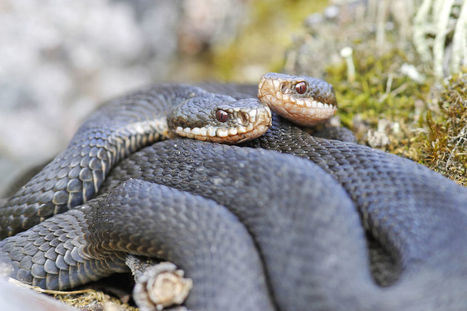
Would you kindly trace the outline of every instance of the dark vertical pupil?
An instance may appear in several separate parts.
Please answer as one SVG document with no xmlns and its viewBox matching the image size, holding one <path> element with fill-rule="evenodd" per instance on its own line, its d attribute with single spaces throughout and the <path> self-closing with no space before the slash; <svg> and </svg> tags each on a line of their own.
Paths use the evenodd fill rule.
<svg viewBox="0 0 467 311">
<path fill-rule="evenodd" d="M 305 82 L 300 82 L 295 85 L 296 92 L 300 94 L 304 94 L 306 92 L 307 88 L 307 86 Z"/>
<path fill-rule="evenodd" d="M 220 122 L 226 122 L 228 119 L 228 113 L 226 111 L 222 110 L 217 110 L 216 115 L 217 120 Z"/>
</svg>

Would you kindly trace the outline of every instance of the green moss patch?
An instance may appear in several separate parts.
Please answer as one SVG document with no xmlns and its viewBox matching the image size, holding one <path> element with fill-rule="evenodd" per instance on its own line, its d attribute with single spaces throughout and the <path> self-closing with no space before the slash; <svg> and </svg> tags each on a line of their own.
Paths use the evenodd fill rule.
<svg viewBox="0 0 467 311">
<path fill-rule="evenodd" d="M 416 66 L 412 65 L 402 51 L 396 49 L 379 56 L 367 49 L 356 49 L 353 54 L 353 61 L 355 68 L 355 79 L 349 79 L 347 65 L 344 61 L 327 67 L 325 79 L 334 85 L 339 105 L 339 116 L 343 125 L 353 129 L 360 143 L 372 145 L 372 139 L 378 138 L 377 134 L 384 138 L 377 148 L 410 158 L 433 169 L 463 185 L 467 185 L 466 169 L 467 165 L 467 121 L 466 103 L 467 95 L 465 83 L 467 74 L 459 74 L 447 80 L 441 85 L 428 75 L 419 83 L 402 71 L 402 67 L 409 65 L 417 72 Z"/>
<path fill-rule="evenodd" d="M 466 85 L 467 79 L 467 74 L 457 74 L 446 80 L 438 100 L 438 110 L 429 110 L 424 114 L 423 123 L 425 131 L 421 131 L 419 135 L 415 139 L 418 152 L 416 160 L 430 167 L 444 175 L 448 176 L 460 183 L 467 186 L 467 89 Z"/>
</svg>

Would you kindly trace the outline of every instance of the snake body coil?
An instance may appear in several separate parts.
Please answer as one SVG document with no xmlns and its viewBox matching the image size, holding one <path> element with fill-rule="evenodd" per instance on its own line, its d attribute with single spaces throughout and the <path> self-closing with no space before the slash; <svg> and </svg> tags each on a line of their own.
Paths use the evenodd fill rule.
<svg viewBox="0 0 467 311">
<path fill-rule="evenodd" d="M 467 193 L 466 189 L 411 161 L 348 142 L 318 138 L 275 116 L 270 130 L 264 135 L 243 145 L 257 149 L 225 146 L 187 140 L 170 140 L 147 147 L 125 158 L 104 178 L 114 160 L 112 146 L 96 139 L 90 151 L 95 157 L 86 157 L 83 163 L 74 157 L 63 156 L 56 159 L 48 169 L 63 165 L 72 168 L 65 176 L 41 173 L 7 203 L 22 202 L 17 209 L 7 208 L 1 210 L 0 224 L 2 235 L 10 234 L 45 217 L 89 198 L 86 194 L 101 191 L 102 195 L 78 208 L 45 221 L 29 230 L 0 242 L 0 251 L 7 255 L 14 268 L 13 276 L 27 282 L 48 288 L 67 288 L 125 268 L 124 257 L 126 253 L 162 257 L 180 264 L 195 279 L 194 291 L 187 304 L 190 308 L 206 310 L 238 310 L 237 300 L 244 310 L 380 310 L 462 310 L 467 308 L 465 296 L 467 272 L 465 238 Z M 248 102 L 248 88 L 233 88 L 231 93 L 213 85 L 214 90 Z M 295 80 L 288 84 L 271 84 L 271 89 L 292 87 L 300 94 L 304 91 L 302 81 L 313 87 L 313 81 Z M 98 134 L 87 121 L 80 131 L 85 134 L 79 144 L 72 141 L 71 147 L 88 142 L 90 136 Z M 144 140 L 145 135 L 114 147 L 116 156 L 133 148 L 133 142 Z M 183 131 L 194 136 L 210 129 L 197 123 L 194 127 L 183 125 Z M 144 105 L 163 95 L 146 91 L 140 94 Z M 334 108 L 295 100 L 302 106 L 329 112 Z M 366 234 L 377 247 L 369 249 L 375 256 L 369 258 Z M 38 203 L 34 203 L 31 188 L 42 192 Z M 103 108 L 95 118 L 107 120 L 107 108 Z M 208 95 L 223 102 L 232 101 L 223 95 Z M 141 118 L 140 108 L 129 108 L 136 118 Z M 306 159 L 300 159 L 259 148 L 288 153 Z M 75 192 L 73 181 L 77 179 L 83 181 Z M 117 124 L 120 118 L 109 118 L 109 125 Z M 190 93 L 183 97 L 183 102 L 196 97 Z M 388 273 L 386 260 L 394 267 Z M 66 198 L 56 194 L 68 190 Z M 179 190 L 151 184 L 147 182 L 165 185 Z M 131 99 L 129 107 L 139 101 Z M 320 99 L 319 91 L 312 96 Z"/>
<path fill-rule="evenodd" d="M 136 92 L 110 102 L 100 108 L 89 117 L 79 129 L 66 149 L 54 159 L 15 194 L 0 208 L 0 239 L 28 228 L 53 215 L 63 212 L 88 200 L 96 195 L 110 170 L 116 163 L 129 154 L 156 141 L 163 140 L 174 136 L 175 129 L 169 128 L 167 122 L 177 127 L 177 106 L 183 105 L 193 115 L 187 115 L 184 121 L 187 125 L 193 124 L 210 128 L 209 135 L 205 134 L 204 140 L 216 141 L 220 138 L 229 142 L 237 142 L 251 139 L 263 134 L 270 125 L 271 114 L 269 108 L 265 107 L 256 100 L 246 100 L 236 101 L 233 97 L 214 95 L 192 85 L 160 85 Z M 210 116 L 220 109 L 226 113 L 231 110 L 232 116 L 228 122 L 221 122 Z M 242 120 L 250 125 L 245 131 L 231 135 L 230 127 L 242 125 Z M 256 116 L 252 121 L 250 115 Z M 235 122 L 239 118 L 241 122 Z"/>
</svg>

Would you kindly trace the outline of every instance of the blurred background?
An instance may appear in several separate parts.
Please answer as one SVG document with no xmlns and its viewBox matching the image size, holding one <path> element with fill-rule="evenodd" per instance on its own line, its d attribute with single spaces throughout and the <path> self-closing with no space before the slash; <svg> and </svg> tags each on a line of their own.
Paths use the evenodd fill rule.
<svg viewBox="0 0 467 311">
<path fill-rule="evenodd" d="M 454 96 L 465 107 L 466 30 L 467 6 L 463 0 L 364 0 L 340 1 L 276 0 L 53 0 L 0 0 L 0 190 L 29 166 L 51 158 L 64 148 L 81 122 L 99 103 L 145 85 L 163 81 L 188 82 L 205 81 L 256 82 L 263 73 L 273 71 L 306 74 L 324 78 L 335 85 L 341 110 L 334 123 L 349 127 L 355 131 L 361 143 L 409 157 L 425 164 L 435 163 L 447 175 L 453 172 L 455 180 L 465 183 L 467 134 L 465 109 L 456 112 L 460 117 L 453 121 L 440 103 L 443 96 Z M 439 137 L 433 136 L 432 125 L 439 126 Z M 444 145 L 433 147 L 432 140 Z M 444 155 L 433 154 L 444 149 Z"/>
</svg>

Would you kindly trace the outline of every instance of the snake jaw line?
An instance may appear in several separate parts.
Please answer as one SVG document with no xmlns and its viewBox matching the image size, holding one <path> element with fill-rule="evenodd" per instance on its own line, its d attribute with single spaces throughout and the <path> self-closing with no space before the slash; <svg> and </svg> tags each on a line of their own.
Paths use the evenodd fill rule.
<svg viewBox="0 0 467 311">
<path fill-rule="evenodd" d="M 336 100 L 331 86 L 322 80 L 289 76 L 284 74 L 268 73 L 261 78 L 258 89 L 258 99 L 269 106 L 283 117 L 301 125 L 308 126 L 317 124 L 325 121 L 334 115 L 337 110 Z M 321 95 L 321 88 L 324 84 L 327 88 Z M 300 84 L 299 93 L 296 87 Z M 314 96 L 316 92 L 319 94 Z"/>
<path fill-rule="evenodd" d="M 233 108 L 221 109 L 229 113 L 229 117 L 233 125 L 226 127 L 208 125 L 201 127 L 187 127 L 177 126 L 174 131 L 178 135 L 183 137 L 192 138 L 204 141 L 208 141 L 220 143 L 235 144 L 256 138 L 264 134 L 272 124 L 272 116 L 270 108 L 267 106 L 263 106 L 260 108 L 247 110 L 237 107 Z"/>
<path fill-rule="evenodd" d="M 236 99 L 227 95 L 215 94 L 214 94 L 189 99 L 185 101 L 170 112 L 167 118 L 168 126 L 174 134 L 179 136 L 201 140 L 222 143 L 233 144 L 253 139 L 263 135 L 272 124 L 272 116 L 269 106 L 262 104 L 257 98 L 246 98 Z"/>
</svg>

